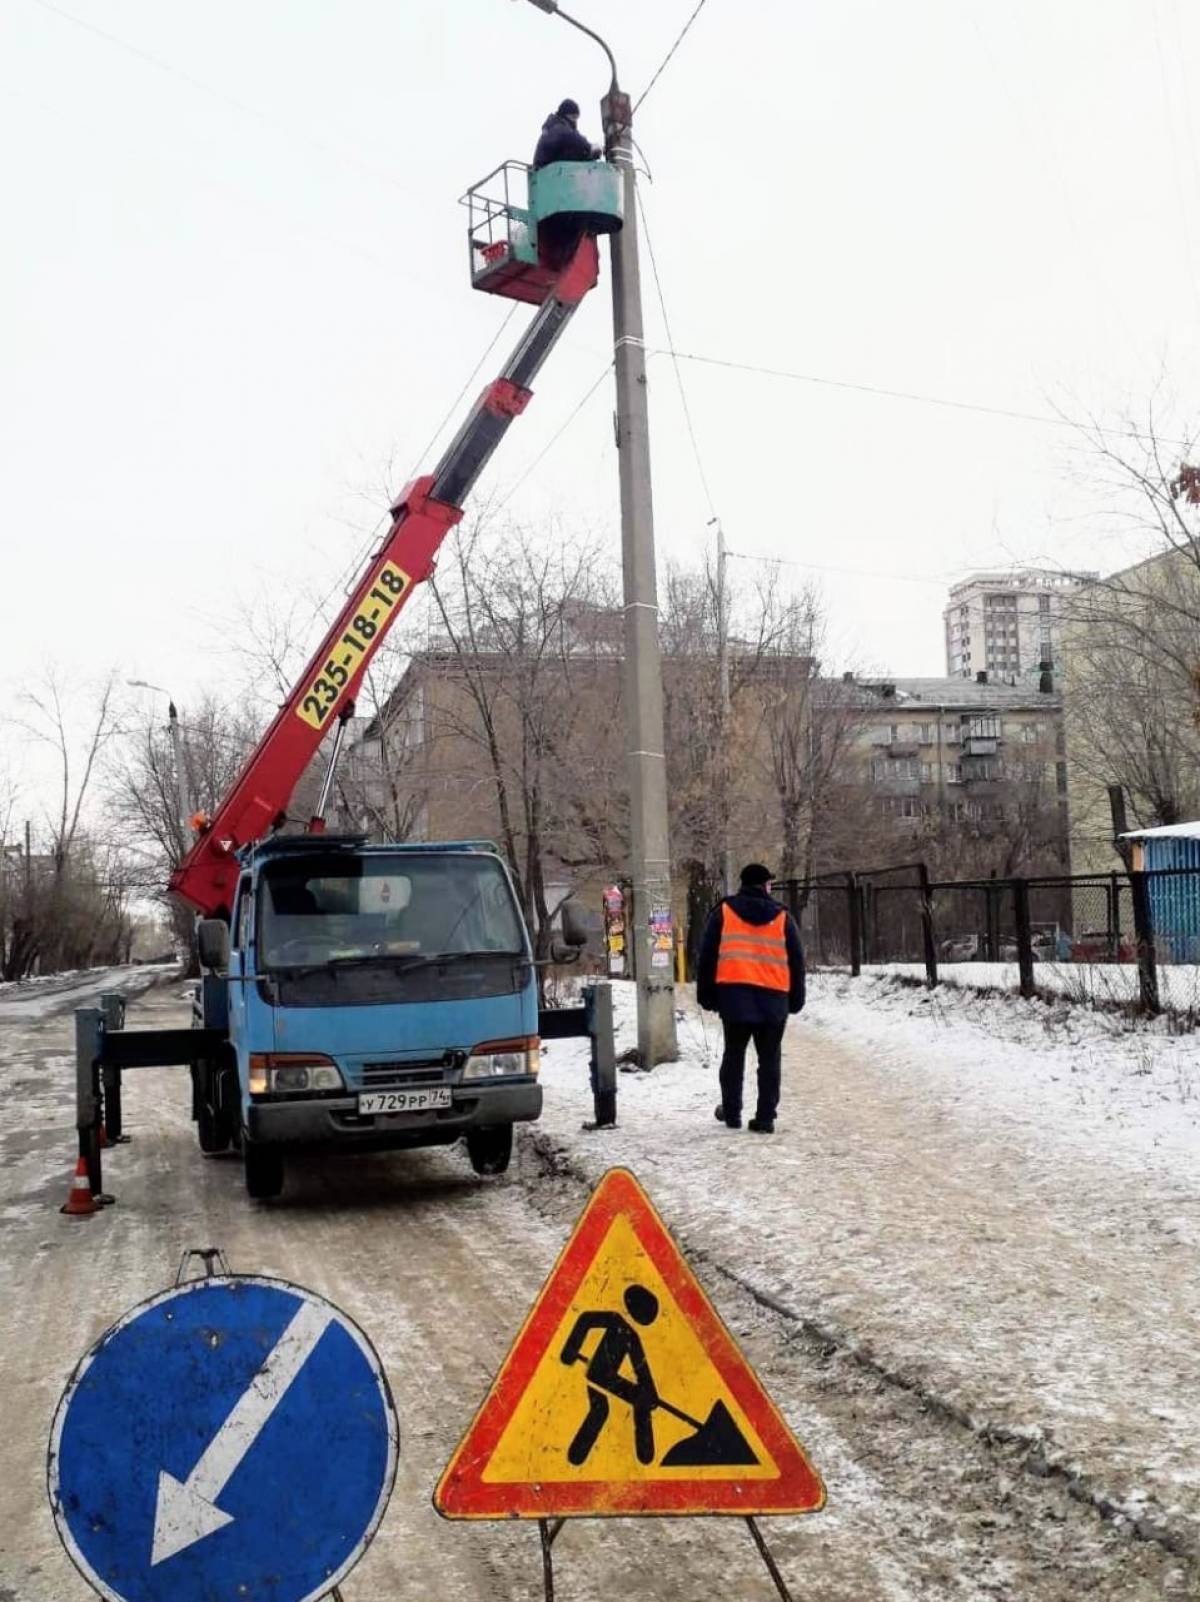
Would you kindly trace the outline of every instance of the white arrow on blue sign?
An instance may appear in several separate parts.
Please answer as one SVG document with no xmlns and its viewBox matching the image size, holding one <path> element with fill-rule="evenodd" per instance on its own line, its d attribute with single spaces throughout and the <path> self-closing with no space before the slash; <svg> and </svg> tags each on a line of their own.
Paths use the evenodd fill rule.
<svg viewBox="0 0 1200 1602">
<path fill-rule="evenodd" d="M 108 1331 L 78 1365 L 59 1403 L 51 1434 L 47 1485 L 56 1524 L 67 1551 L 90 1585 L 111 1602 L 206 1602 L 219 1597 L 251 1602 L 314 1602 L 331 1591 L 359 1560 L 383 1517 L 397 1468 L 398 1430 L 391 1395 L 377 1355 L 362 1331 L 335 1306 L 299 1286 L 259 1277 L 229 1276 L 190 1281 L 136 1307 Z"/>
</svg>

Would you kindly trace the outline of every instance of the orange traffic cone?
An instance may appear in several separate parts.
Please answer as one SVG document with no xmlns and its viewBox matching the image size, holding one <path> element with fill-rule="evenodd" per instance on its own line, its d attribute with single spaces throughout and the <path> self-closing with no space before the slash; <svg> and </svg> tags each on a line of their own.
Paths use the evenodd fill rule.
<svg viewBox="0 0 1200 1602">
<path fill-rule="evenodd" d="M 81 1154 L 77 1161 L 75 1172 L 70 1184 L 67 1201 L 59 1212 L 69 1216 L 90 1216 L 101 1209 L 92 1195 L 86 1160 Z"/>
</svg>

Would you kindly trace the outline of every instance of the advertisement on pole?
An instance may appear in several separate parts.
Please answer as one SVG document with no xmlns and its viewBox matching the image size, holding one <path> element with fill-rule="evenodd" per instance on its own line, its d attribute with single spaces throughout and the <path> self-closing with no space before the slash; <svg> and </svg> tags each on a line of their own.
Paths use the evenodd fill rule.
<svg viewBox="0 0 1200 1602">
<path fill-rule="evenodd" d="M 650 914 L 651 946 L 651 966 L 656 969 L 671 969 L 673 960 L 673 926 L 670 906 L 665 904 L 654 904 Z"/>
</svg>

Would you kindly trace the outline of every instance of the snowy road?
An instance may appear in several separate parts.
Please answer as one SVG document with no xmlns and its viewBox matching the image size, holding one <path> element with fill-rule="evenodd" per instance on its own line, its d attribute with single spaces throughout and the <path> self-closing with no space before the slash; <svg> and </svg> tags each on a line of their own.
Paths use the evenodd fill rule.
<svg viewBox="0 0 1200 1602">
<path fill-rule="evenodd" d="M 236 1269 L 290 1277 L 333 1299 L 366 1328 L 381 1353 L 396 1396 L 403 1440 L 395 1494 L 377 1540 L 344 1587 L 347 1602 L 534 1598 L 542 1593 L 533 1527 L 445 1525 L 430 1509 L 430 1490 L 583 1203 L 587 1175 L 628 1160 L 683 1239 L 719 1307 L 826 1479 L 831 1501 L 821 1516 L 765 1525 L 797 1596 L 820 1602 L 982 1601 L 1065 1602 L 1087 1592 L 1100 1602 L 1194 1597 L 1200 1590 L 1195 1550 L 1143 1538 L 1073 1496 L 1066 1477 L 1031 1473 L 1022 1447 L 983 1440 L 920 1392 L 889 1377 L 888 1342 L 917 1347 L 952 1370 L 976 1339 L 970 1324 L 940 1320 L 940 1279 L 914 1328 L 912 1276 L 954 1230 L 973 1179 L 969 1145 L 954 1173 L 944 1174 L 940 1141 L 950 1110 L 920 1118 L 924 1142 L 914 1147 L 919 1082 L 865 1112 L 857 1090 L 879 1067 L 831 1040 L 813 1070 L 829 1157 L 809 1133 L 762 1143 L 721 1131 L 711 1119 L 712 1079 L 692 1062 L 622 1081 L 622 1129 L 589 1137 L 578 1130 L 588 1099 L 572 1049 L 552 1047 L 547 1074 L 548 1116 L 504 1182 L 477 1180 L 456 1151 L 297 1165 L 283 1203 L 259 1208 L 246 1203 L 237 1160 L 202 1160 L 192 1138 L 183 1073 L 163 1070 L 128 1076 L 124 1108 L 134 1142 L 108 1155 L 105 1178 L 119 1205 L 88 1221 L 59 1217 L 72 1152 L 69 1015 L 6 1020 L 0 1057 L 3 1246 L 0 1250 L 0 1354 L 4 1427 L 0 1435 L 0 1602 L 71 1602 L 88 1594 L 59 1547 L 45 1502 L 44 1469 L 48 1424 L 64 1380 L 83 1349 L 123 1310 L 168 1283 L 185 1246 L 221 1244 Z M 572 1525 L 555 1548 L 561 1598 L 608 1602 L 615 1591 L 666 1602 L 757 1602 L 775 1595 L 743 1528 L 734 1522 Z M 972 1373 L 1018 1393 L 1030 1382 L 1025 1356 L 982 1325 Z M 177 982 L 130 1005 L 131 1025 L 183 1023 L 187 1009 Z M 772 1292 L 814 1324 L 771 1311 L 761 1296 Z M 1075 1299 L 1074 1262 L 1065 1258 L 1057 1290 Z M 852 1346 L 869 1338 L 880 1362 L 874 1370 Z M 842 1191 L 830 1192 L 832 1159 L 844 1159 Z M 836 1339 L 815 1332 L 820 1319 L 837 1311 Z M 775 1214 L 746 1205 L 756 1195 L 778 1198 Z M 1001 1210 L 991 1228 L 1003 1236 L 1012 1215 Z M 1184 1309 L 1154 1304 L 1162 1320 Z M 1004 1173 L 987 1182 L 1002 1197 Z"/>
</svg>

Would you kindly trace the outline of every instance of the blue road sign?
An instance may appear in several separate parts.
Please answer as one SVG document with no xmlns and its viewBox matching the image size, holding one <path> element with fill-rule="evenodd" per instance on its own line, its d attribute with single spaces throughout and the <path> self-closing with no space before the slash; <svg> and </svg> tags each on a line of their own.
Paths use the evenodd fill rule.
<svg viewBox="0 0 1200 1602">
<path fill-rule="evenodd" d="M 306 1602 L 325 1596 L 359 1560 L 383 1516 L 395 1474 L 399 1436 L 390 1392 L 376 1353 L 358 1327 L 330 1303 L 299 1286 L 259 1277 L 229 1276 L 192 1281 L 143 1302 L 111 1328 L 77 1366 L 59 1404 L 51 1434 L 47 1482 L 55 1521 L 67 1551 L 91 1587 L 113 1602 Z"/>
</svg>

